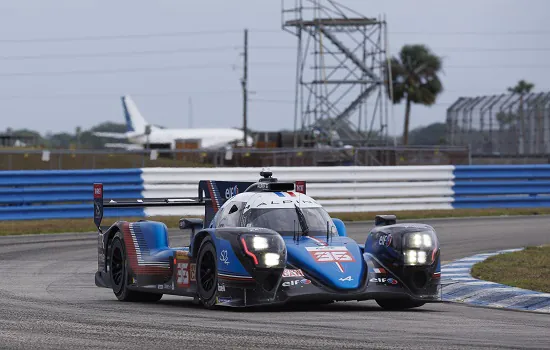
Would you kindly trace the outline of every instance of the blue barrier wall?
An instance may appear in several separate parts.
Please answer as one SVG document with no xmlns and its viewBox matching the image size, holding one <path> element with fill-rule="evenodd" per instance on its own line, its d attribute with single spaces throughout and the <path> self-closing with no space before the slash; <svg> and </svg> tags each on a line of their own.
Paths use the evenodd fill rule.
<svg viewBox="0 0 550 350">
<path fill-rule="evenodd" d="M 88 218 L 93 219 L 93 182 L 103 183 L 105 196 L 113 199 L 130 198 L 142 198 L 143 184 L 141 169 L 106 169 L 104 170 L 30 171 L 0 171 L 0 220 L 24 220 L 58 218 Z M 144 208 L 129 208 L 117 209 L 105 208 L 104 217 L 125 216 L 144 217 Z"/>
<path fill-rule="evenodd" d="M 523 208 L 550 207 L 550 165 L 541 164 L 539 165 L 498 165 L 476 166 L 456 166 L 454 171 L 455 183 L 453 187 L 454 195 L 453 208 Z"/>
<path fill-rule="evenodd" d="M 118 199 L 143 198 L 146 194 L 142 169 L 107 169 L 102 170 L 10 171 L 0 171 L 0 220 L 22 220 L 60 218 L 88 218 L 92 221 L 93 213 L 92 195 L 94 182 L 104 183 L 104 197 Z M 486 166 L 461 166 L 451 167 L 454 184 L 452 188 L 452 208 L 521 208 L 550 207 L 550 165 L 490 165 Z M 145 217 L 144 208 L 123 208 L 119 209 L 105 208 L 105 217 Z M 449 166 L 435 167 L 422 168 L 427 172 L 450 171 Z M 330 175 L 326 174 L 326 182 L 337 183 L 342 180 Z M 242 171 L 227 168 L 223 170 L 230 176 L 234 170 L 242 175 Z M 419 181 L 412 174 L 409 180 L 403 178 L 398 181 Z M 317 177 L 325 175 L 310 169 Z M 371 168 L 366 167 L 361 171 L 370 172 Z M 393 170 L 388 166 L 388 173 Z M 157 170 L 162 176 L 162 170 Z"/>
</svg>

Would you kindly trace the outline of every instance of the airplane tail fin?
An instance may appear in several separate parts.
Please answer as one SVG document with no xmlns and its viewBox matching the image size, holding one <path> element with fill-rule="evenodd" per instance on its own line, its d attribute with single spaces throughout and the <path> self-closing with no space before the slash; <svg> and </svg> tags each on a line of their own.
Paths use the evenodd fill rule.
<svg viewBox="0 0 550 350">
<path fill-rule="evenodd" d="M 126 95 L 121 98 L 122 100 L 123 107 L 125 119 L 126 120 L 127 132 L 141 133 L 145 133 L 147 122 L 141 114 L 136 105 L 129 95 Z"/>
</svg>

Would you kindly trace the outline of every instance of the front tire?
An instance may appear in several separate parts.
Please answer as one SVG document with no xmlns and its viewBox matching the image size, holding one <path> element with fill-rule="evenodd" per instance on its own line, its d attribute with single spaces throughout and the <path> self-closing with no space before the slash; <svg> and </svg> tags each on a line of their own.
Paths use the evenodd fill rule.
<svg viewBox="0 0 550 350">
<path fill-rule="evenodd" d="M 199 250 L 197 262 L 197 286 L 199 301 L 207 308 L 212 308 L 216 305 L 217 283 L 218 278 L 217 265 L 217 254 L 213 243 L 210 237 L 206 237 L 201 243 Z"/>
<path fill-rule="evenodd" d="M 375 299 L 375 300 L 379 306 L 386 310 L 403 310 L 422 306 L 426 303 L 424 302 L 417 301 L 405 299 Z"/>
<path fill-rule="evenodd" d="M 118 231 L 113 238 L 110 253 L 110 269 L 111 283 L 113 291 L 118 300 L 123 301 L 155 302 L 162 298 L 163 294 L 157 293 L 149 293 L 134 291 L 128 289 L 128 281 L 129 275 L 127 267 L 127 257 L 123 240 L 123 235 Z"/>
</svg>

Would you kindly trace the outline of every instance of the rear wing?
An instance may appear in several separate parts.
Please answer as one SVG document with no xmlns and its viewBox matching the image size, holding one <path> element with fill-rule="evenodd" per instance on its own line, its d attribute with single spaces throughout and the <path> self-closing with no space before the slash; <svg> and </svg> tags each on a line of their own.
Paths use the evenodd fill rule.
<svg viewBox="0 0 550 350">
<path fill-rule="evenodd" d="M 204 180 L 200 180 L 198 188 L 198 193 L 197 197 L 152 198 L 128 199 L 105 199 L 103 193 L 103 184 L 99 183 L 94 183 L 94 223 L 101 233 L 101 224 L 105 208 L 149 207 L 194 206 L 204 206 L 205 210 L 204 227 L 208 227 L 211 221 L 221 206 L 230 198 L 239 193 L 246 191 L 247 188 L 254 184 L 253 182 L 237 182 Z"/>
</svg>

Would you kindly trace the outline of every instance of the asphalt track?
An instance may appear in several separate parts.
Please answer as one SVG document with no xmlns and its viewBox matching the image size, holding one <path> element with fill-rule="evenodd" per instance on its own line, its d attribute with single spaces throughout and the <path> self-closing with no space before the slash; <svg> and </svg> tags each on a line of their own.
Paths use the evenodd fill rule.
<svg viewBox="0 0 550 350">
<path fill-rule="evenodd" d="M 373 302 L 342 302 L 324 306 L 276 309 L 271 308 L 247 311 L 217 310 L 204 310 L 186 298 L 166 296 L 156 304 L 119 303 L 110 290 L 94 287 L 94 276 L 97 264 L 95 234 L 64 234 L 9 237 L 0 237 L 0 348 L 41 349 L 120 349 L 213 348 L 218 349 L 245 348 L 275 348 L 279 349 L 318 348 L 345 349 L 351 348 L 452 349 L 479 348 L 550 348 L 550 315 L 483 308 L 447 303 L 429 304 L 417 309 L 404 312 L 383 311 Z M 550 217 L 432 220 L 423 222 L 432 224 L 438 231 L 442 247 L 443 260 L 447 261 L 473 254 L 528 245 L 550 243 Z M 348 224 L 349 235 L 362 243 L 370 224 Z M 185 244 L 187 232 L 171 232 L 172 246 Z"/>
</svg>

